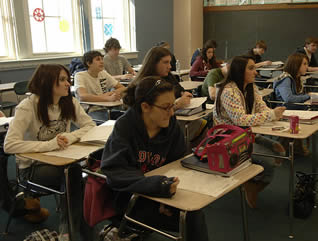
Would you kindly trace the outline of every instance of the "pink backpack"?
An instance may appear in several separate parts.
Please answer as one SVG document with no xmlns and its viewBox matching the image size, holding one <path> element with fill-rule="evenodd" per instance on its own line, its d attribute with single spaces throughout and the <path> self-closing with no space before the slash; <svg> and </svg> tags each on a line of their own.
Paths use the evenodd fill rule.
<svg viewBox="0 0 318 241">
<path fill-rule="evenodd" d="M 243 129 L 237 126 L 229 125 L 217 125 L 209 130 L 206 136 L 196 148 L 194 154 L 200 158 L 200 161 L 207 157 L 208 164 L 210 169 L 218 172 L 227 173 L 235 168 L 245 161 L 251 158 L 251 155 L 253 150 L 254 136 L 250 128 Z"/>
</svg>

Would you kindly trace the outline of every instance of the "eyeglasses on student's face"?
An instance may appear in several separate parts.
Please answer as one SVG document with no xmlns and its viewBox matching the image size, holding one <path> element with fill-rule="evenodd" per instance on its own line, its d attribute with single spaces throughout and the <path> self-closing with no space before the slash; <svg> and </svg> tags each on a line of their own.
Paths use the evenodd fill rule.
<svg viewBox="0 0 318 241">
<path fill-rule="evenodd" d="M 170 105 L 167 107 L 160 106 L 158 105 L 152 104 L 152 106 L 154 106 L 162 110 L 164 110 L 169 113 L 170 113 L 171 109 L 172 111 L 175 106 L 175 104 Z"/>
</svg>

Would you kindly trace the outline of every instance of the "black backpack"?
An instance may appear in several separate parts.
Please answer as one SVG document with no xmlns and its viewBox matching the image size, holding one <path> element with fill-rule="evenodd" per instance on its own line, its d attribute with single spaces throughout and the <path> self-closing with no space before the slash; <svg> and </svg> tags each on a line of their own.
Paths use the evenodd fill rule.
<svg viewBox="0 0 318 241">
<path fill-rule="evenodd" d="M 7 170 L 8 162 L 8 155 L 4 153 L 2 145 L 0 145 L 0 207 L 4 210 L 9 213 L 12 212 L 12 216 L 14 217 L 21 216 L 25 215 L 27 211 L 24 207 L 25 205 L 24 199 L 24 195 L 23 194 L 19 195 L 19 199 L 18 197 L 15 203 L 14 201 L 16 197 L 19 192 L 19 189 L 18 184 L 16 180 L 8 180 Z M 3 138 L 0 137 L 0 142 L 3 143 Z M 12 210 L 14 202 L 15 204 L 14 210 L 13 208 Z"/>
<path fill-rule="evenodd" d="M 82 62 L 80 58 L 73 58 L 71 61 L 69 68 L 70 68 L 70 73 L 72 76 L 76 74 L 78 72 L 84 71 L 87 70 L 87 69 Z"/>
<path fill-rule="evenodd" d="M 316 181 L 315 179 L 315 175 L 317 174 L 306 174 L 300 171 L 296 172 L 297 182 L 295 190 L 294 201 L 294 217 L 304 219 L 310 216 L 313 210 L 315 203 L 315 193 L 316 195 L 315 186 Z"/>
</svg>

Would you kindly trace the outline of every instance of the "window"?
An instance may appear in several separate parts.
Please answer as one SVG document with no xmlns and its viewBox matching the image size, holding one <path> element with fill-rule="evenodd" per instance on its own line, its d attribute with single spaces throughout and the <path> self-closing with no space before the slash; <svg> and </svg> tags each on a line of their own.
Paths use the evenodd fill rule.
<svg viewBox="0 0 318 241">
<path fill-rule="evenodd" d="M 19 60 L 25 59 L 44 58 L 63 56 L 82 55 L 81 32 L 81 26 L 79 22 L 78 0 L 0 0 L 0 17 L 0 33 L 5 33 L 0 35 L 0 56 L 6 56 L 1 59 L 7 59 L 9 58 Z"/>
<path fill-rule="evenodd" d="M 6 4 L 8 4 L 8 2 L 3 0 L 0 0 L 0 59 L 5 58 L 13 58 L 14 56 L 14 49 L 12 43 L 12 30 L 11 32 L 12 26 L 12 18 L 10 18 L 8 14 L 10 7 Z"/>
<path fill-rule="evenodd" d="M 135 51 L 136 47 L 135 26 L 135 11 L 134 0 L 0 0 L 0 62 L 6 62 L 6 68 L 17 67 L 33 66 L 43 59 L 53 62 L 56 57 L 61 58 L 66 62 L 73 56 L 81 56 L 86 49 L 102 49 L 106 41 L 109 37 L 115 37 L 120 41 L 122 48 L 126 51 Z"/>
<path fill-rule="evenodd" d="M 5 34 L 0 34 L 0 57 L 4 56 L 8 56 L 7 49 L 6 41 L 5 36 L 6 35 L 4 29 L 4 16 L 3 16 L 4 14 L 2 12 L 3 8 L 1 5 L 0 10 L 0 33 L 4 33 Z"/>
<path fill-rule="evenodd" d="M 92 49 L 102 49 L 106 41 L 111 37 L 117 38 L 119 41 L 124 51 L 135 51 L 136 47 L 135 40 L 135 10 L 134 1 L 130 0 L 91 0 L 91 6 L 90 4 L 91 12 L 91 26 Z"/>
<path fill-rule="evenodd" d="M 76 42 L 78 33 L 74 29 L 74 25 L 76 21 L 75 15 L 73 11 L 76 7 L 74 1 L 68 0 L 28 0 L 28 9 L 32 46 L 33 54 L 42 53 L 57 53 L 76 52 L 77 50 L 76 46 L 78 45 Z"/>
</svg>

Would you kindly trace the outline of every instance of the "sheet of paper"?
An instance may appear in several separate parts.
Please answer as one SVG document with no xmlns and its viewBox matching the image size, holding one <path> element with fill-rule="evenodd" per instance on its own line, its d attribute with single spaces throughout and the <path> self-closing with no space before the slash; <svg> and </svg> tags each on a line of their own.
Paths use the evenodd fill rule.
<svg viewBox="0 0 318 241">
<path fill-rule="evenodd" d="M 195 98 L 191 98 L 190 103 L 190 105 L 183 108 L 186 109 L 193 109 L 198 107 L 202 105 L 207 99 L 207 97 L 199 97 Z"/>
<path fill-rule="evenodd" d="M 7 124 L 9 124 L 14 117 L 0 117 L 0 126 Z"/>
<path fill-rule="evenodd" d="M 281 61 L 273 61 L 271 65 L 282 65 L 285 64 Z"/>
<path fill-rule="evenodd" d="M 213 109 L 214 105 L 215 104 L 206 104 L 206 109 Z"/>
<path fill-rule="evenodd" d="M 312 118 L 318 117 L 318 111 L 311 111 L 295 110 L 286 110 L 283 112 L 283 116 L 287 117 L 290 116 L 294 115 L 299 116 L 300 119 L 307 120 L 314 119 Z"/>
<path fill-rule="evenodd" d="M 172 169 L 164 174 L 168 177 L 177 177 L 181 180 L 178 186 L 178 189 L 182 189 L 194 192 L 205 194 L 210 196 L 217 197 L 221 194 L 227 189 L 236 184 L 239 181 L 233 177 L 223 177 L 218 175 L 210 174 L 189 169 L 179 170 Z"/>
<path fill-rule="evenodd" d="M 114 126 L 112 125 L 99 125 L 101 126 L 96 126 L 90 130 L 81 138 L 80 142 L 98 141 L 102 141 L 106 142 L 112 131 Z"/>
<path fill-rule="evenodd" d="M 101 126 L 114 126 L 116 121 L 117 120 L 107 120 L 107 121 L 100 125 Z"/>
<path fill-rule="evenodd" d="M 77 160 L 86 157 L 91 153 L 101 148 L 101 146 L 87 145 L 88 146 L 75 145 L 71 145 L 66 148 L 67 149 L 61 150 L 53 151 L 42 153 L 46 155 L 53 156 L 67 158 L 75 159 Z"/>
</svg>

